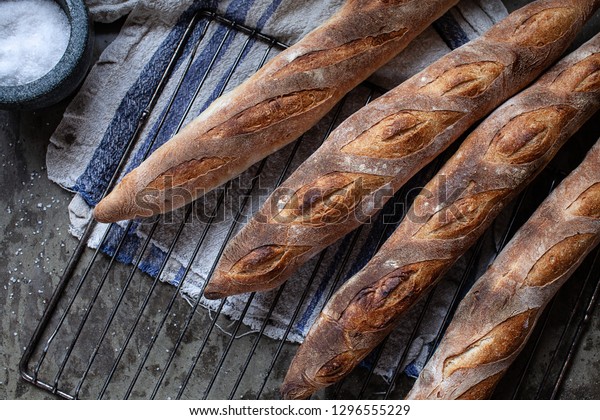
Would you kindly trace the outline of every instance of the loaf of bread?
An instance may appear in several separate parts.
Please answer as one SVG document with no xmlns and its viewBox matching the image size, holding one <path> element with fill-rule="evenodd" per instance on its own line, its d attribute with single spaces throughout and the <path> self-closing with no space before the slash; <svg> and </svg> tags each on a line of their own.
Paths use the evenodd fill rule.
<svg viewBox="0 0 600 420">
<path fill-rule="evenodd" d="M 407 81 L 357 112 L 341 124 L 315 153 L 296 170 L 267 200 L 260 210 L 228 245 L 205 291 L 205 297 L 214 299 L 233 294 L 270 289 L 283 283 L 297 268 L 326 247 L 371 218 L 400 187 L 453 142 L 473 124 L 532 81 L 564 52 L 586 20 L 600 4 L 598 0 L 552 0 L 535 2 L 515 12 L 492 28 L 483 36 L 450 53 Z"/>
<path fill-rule="evenodd" d="M 482 399 L 490 397 L 498 381 L 523 348 L 545 306 L 587 255 L 600 241 L 600 140 L 576 170 L 562 182 L 514 237 L 462 301 L 439 346 L 421 374 L 408 396 L 411 399 Z"/>
<path fill-rule="evenodd" d="M 344 95 L 405 48 L 413 38 L 459 0 L 349 0 L 338 13 L 293 46 L 279 54 L 245 82 L 217 100 L 179 133 L 149 156 L 139 167 L 127 174 L 114 190 L 97 205 L 93 214 L 98 221 L 109 222 L 164 213 L 182 206 L 238 175 L 253 164 L 299 137 L 329 111 Z"/>
<path fill-rule="evenodd" d="M 456 260 L 476 241 L 506 204 L 521 191 L 547 164 L 571 135 L 600 107 L 600 34 L 561 61 L 534 84 L 505 103 L 472 132 L 453 156 L 417 197 L 407 215 L 397 229 L 367 265 L 340 288 L 332 297 L 309 332 L 291 364 L 282 389 L 283 395 L 288 398 L 305 398 L 318 388 L 329 385 L 345 375 L 385 338 L 406 310 L 428 291 Z"/>
</svg>

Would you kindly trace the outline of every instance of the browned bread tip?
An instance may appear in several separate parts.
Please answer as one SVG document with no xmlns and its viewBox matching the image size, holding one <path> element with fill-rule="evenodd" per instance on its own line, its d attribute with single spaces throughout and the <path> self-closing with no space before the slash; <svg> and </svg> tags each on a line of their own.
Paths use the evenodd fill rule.
<svg viewBox="0 0 600 420">
<path fill-rule="evenodd" d="M 411 40 L 459 0 L 350 0 L 334 16 L 294 45 L 276 56 L 254 75 L 239 86 L 220 98 L 170 140 L 155 151 L 138 167 L 125 176 L 115 189 L 95 207 L 94 216 L 99 222 L 109 222 L 164 213 L 182 206 L 238 175 L 253 164 L 294 140 L 310 128 L 334 106 L 345 94 L 405 48 Z"/>
<path fill-rule="evenodd" d="M 464 142 L 455 154 L 429 183 L 415 200 L 408 214 L 420 217 L 406 217 L 370 262 L 335 293 L 311 329 L 292 362 L 282 388 L 285 398 L 304 398 L 319 388 L 330 385 L 347 374 L 372 350 L 378 345 L 400 320 L 403 313 L 439 280 L 443 274 L 481 235 L 497 215 L 547 164 L 571 135 L 600 108 L 600 34 L 561 61 L 535 83 L 493 112 Z M 512 334 L 516 325 L 530 323 L 537 313 L 525 311 L 517 314 L 493 334 Z M 500 341 L 486 351 L 490 356 L 496 351 L 512 355 L 516 348 L 513 340 Z M 488 386 L 485 382 L 472 392 L 484 394 Z M 478 345 L 487 348 L 487 343 L 496 338 L 488 337 Z"/>
<path fill-rule="evenodd" d="M 544 308 L 586 256 L 600 241 L 600 141 L 598 141 L 578 168 L 561 183 L 522 227 L 461 302 L 441 342 L 408 395 L 408 399 L 481 399 L 490 397 L 496 384 L 523 348 Z"/>
<path fill-rule="evenodd" d="M 373 217 L 389 198 L 417 172 L 449 146 L 473 124 L 532 81 L 564 52 L 584 23 L 599 5 L 600 0 L 568 1 L 551 0 L 535 2 L 515 12 L 497 24 L 481 37 L 450 53 L 404 83 L 358 111 L 335 129 L 321 147 L 294 172 L 266 201 L 260 210 L 227 246 L 205 291 L 206 298 L 215 299 L 234 294 L 271 289 L 281 284 L 303 264 L 326 247 Z"/>
</svg>

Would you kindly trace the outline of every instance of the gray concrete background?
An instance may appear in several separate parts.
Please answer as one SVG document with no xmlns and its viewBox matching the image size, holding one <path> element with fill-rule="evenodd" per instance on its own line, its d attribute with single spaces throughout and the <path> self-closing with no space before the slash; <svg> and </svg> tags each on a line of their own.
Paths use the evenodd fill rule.
<svg viewBox="0 0 600 420">
<path fill-rule="evenodd" d="M 14 112 L 0 111 L 0 184 L 2 191 L 0 202 L 0 227 L 3 236 L 0 242 L 0 267 L 3 271 L 0 277 L 0 304 L 2 308 L 2 317 L 0 333 L 0 399 L 46 399 L 55 397 L 21 380 L 18 370 L 19 360 L 59 280 L 61 273 L 76 245 L 76 241 L 68 232 L 67 206 L 71 198 L 70 194 L 48 180 L 46 175 L 45 155 L 49 137 L 58 123 L 69 100 L 51 108 L 36 112 Z M 597 309 L 575 355 L 572 368 L 568 372 L 564 386 L 559 396 L 563 398 L 589 398 L 600 399 L 600 315 Z M 97 26 L 96 55 L 106 46 L 118 29 L 118 25 Z M 587 27 L 578 42 L 594 35 L 600 29 L 600 16 L 596 15 L 594 21 Z M 586 137 L 599 135 L 597 121 L 595 125 L 588 125 Z M 505 2 L 511 11 L 525 0 L 510 0 Z M 273 343 L 265 345 L 267 354 L 273 351 Z M 152 376 L 141 382 L 151 384 Z M 284 372 L 279 372 L 274 375 L 279 378 Z"/>
<path fill-rule="evenodd" d="M 45 164 L 46 150 L 50 136 L 60 121 L 70 98 L 50 108 L 33 112 L 0 111 L 0 183 L 2 190 L 0 201 L 0 227 L 2 234 L 0 245 L 0 267 L 1 271 L 0 301 L 2 316 L 0 335 L 0 399 L 43 399 L 55 397 L 21 380 L 18 368 L 20 358 L 60 278 L 62 272 L 77 242 L 68 232 L 68 218 L 67 207 L 73 195 L 48 180 Z M 116 35 L 119 25 L 101 25 L 97 27 L 94 53 L 96 58 Z"/>
</svg>

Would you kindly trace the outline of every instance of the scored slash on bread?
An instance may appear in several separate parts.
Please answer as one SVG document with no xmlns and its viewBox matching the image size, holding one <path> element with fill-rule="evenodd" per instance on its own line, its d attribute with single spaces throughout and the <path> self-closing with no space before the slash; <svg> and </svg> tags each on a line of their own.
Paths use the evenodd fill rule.
<svg viewBox="0 0 600 420">
<path fill-rule="evenodd" d="M 561 183 L 522 227 L 461 302 L 441 342 L 408 395 L 408 399 L 481 399 L 490 397 L 495 386 L 522 349 L 544 308 L 586 256 L 600 241 L 600 139 L 578 168 Z"/>
<path fill-rule="evenodd" d="M 468 136 L 456 153 L 427 185 L 417 198 L 408 214 L 419 214 L 419 220 L 406 217 L 368 264 L 341 287 L 331 298 L 314 324 L 293 360 L 282 387 L 282 392 L 285 398 L 306 398 L 316 390 L 336 382 L 348 373 L 388 335 L 409 306 L 431 288 L 460 256 L 471 247 L 507 203 L 526 187 L 547 164 L 572 134 L 600 108 L 600 34 L 561 61 L 535 83 L 496 110 Z M 507 333 L 516 339 L 518 326 L 531 324 L 537 313 L 524 311 L 515 314 L 491 336 L 483 338 L 459 358 L 446 362 L 446 375 L 451 376 L 458 367 L 471 363 L 471 356 L 480 350 L 481 358 L 492 357 L 486 363 L 502 359 L 515 351 L 510 341 L 502 341 Z M 403 276 L 394 288 L 378 291 L 379 284 L 398 273 Z M 376 319 L 381 319 L 382 308 L 386 308 L 385 314 L 392 313 L 378 328 Z M 426 266 L 424 275 L 414 274 L 414 266 L 420 264 Z M 598 210 L 596 203 L 589 200 L 584 204 L 574 204 Z M 345 314 L 351 307 L 359 307 L 350 318 Z M 360 319 L 368 320 L 370 327 L 361 327 Z M 578 237 L 584 248 L 589 238 Z M 473 394 L 483 394 L 482 389 L 474 389 Z M 529 331 L 525 331 L 518 336 L 524 339 Z M 581 246 L 571 242 L 573 250 Z M 495 346 L 489 348 L 489 342 L 496 342 Z M 378 293 L 386 298 L 375 299 Z M 491 388 L 489 381 L 482 388 Z"/>
<path fill-rule="evenodd" d="M 483 36 L 450 53 L 391 91 L 362 108 L 337 127 L 319 149 L 300 166 L 267 200 L 257 213 L 228 244 L 205 290 L 205 297 L 215 299 L 234 294 L 271 289 L 281 284 L 304 263 L 329 245 L 372 218 L 388 199 L 415 174 L 455 141 L 472 125 L 532 81 L 564 52 L 584 23 L 600 5 L 600 0 L 546 0 L 532 3 L 510 15 L 495 25 Z M 236 276 L 236 265 L 266 247 L 279 250 L 258 261 L 255 269 L 261 279 L 251 279 L 251 267 L 246 263 L 246 277 Z M 280 251 L 286 248 L 303 250 L 282 263 Z M 569 110 L 546 110 L 540 118 L 560 117 Z M 502 191 L 496 191 L 496 200 L 503 200 Z M 514 130 L 522 130 L 521 126 L 515 123 Z M 507 146 L 498 141 L 498 148 Z"/>
<path fill-rule="evenodd" d="M 101 222 L 112 222 L 139 217 L 148 217 L 181 207 L 238 175 L 255 163 L 298 138 L 321 119 L 342 97 L 406 47 L 410 41 L 459 0 L 349 0 L 334 16 L 294 45 L 276 56 L 251 77 L 239 86 L 221 97 L 171 139 L 155 151 L 138 167 L 125 176 L 115 189 L 95 206 L 94 217 Z"/>
</svg>

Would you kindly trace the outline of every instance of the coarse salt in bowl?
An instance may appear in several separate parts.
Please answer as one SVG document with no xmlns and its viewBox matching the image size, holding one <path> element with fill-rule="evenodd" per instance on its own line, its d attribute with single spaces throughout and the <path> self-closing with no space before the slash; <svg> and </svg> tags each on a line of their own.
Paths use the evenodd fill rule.
<svg viewBox="0 0 600 420">
<path fill-rule="evenodd" d="M 25 109 L 36 109 L 51 105 L 65 98 L 82 82 L 91 61 L 92 45 L 91 29 L 86 8 L 82 0 L 4 0 L 0 2 L 0 108 Z"/>
</svg>

